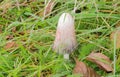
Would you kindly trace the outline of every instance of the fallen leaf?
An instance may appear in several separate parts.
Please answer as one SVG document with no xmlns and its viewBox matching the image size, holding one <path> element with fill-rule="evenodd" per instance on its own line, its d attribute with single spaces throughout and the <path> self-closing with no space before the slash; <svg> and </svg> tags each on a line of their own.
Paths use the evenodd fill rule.
<svg viewBox="0 0 120 77">
<path fill-rule="evenodd" d="M 110 36 L 111 41 L 115 42 L 114 41 L 115 39 L 114 38 L 116 37 L 116 47 L 117 49 L 120 48 L 120 30 L 115 30 L 117 31 L 112 32 Z"/>
<path fill-rule="evenodd" d="M 97 64 L 99 68 L 100 68 L 107 72 L 112 72 L 113 70 L 113 68 L 111 66 L 111 62 L 112 62 L 108 57 L 101 53 L 90 53 L 92 54 L 88 55 L 86 59 L 92 62 Z"/>
<path fill-rule="evenodd" d="M 116 28 L 120 27 L 120 21 L 118 22 L 117 22 L 115 26 Z"/>
<path fill-rule="evenodd" d="M 17 33 L 21 35 L 27 34 L 30 34 L 30 30 L 28 30 L 19 32 Z"/>
<path fill-rule="evenodd" d="M 0 25 L 0 35 L 2 32 L 2 25 Z"/>
<path fill-rule="evenodd" d="M 53 0 L 49 0 L 49 1 L 46 5 L 44 11 L 44 18 L 48 17 L 46 15 L 50 14 L 55 4 L 55 1 Z"/>
<path fill-rule="evenodd" d="M 51 73 L 52 73 L 50 69 L 46 69 L 41 71 L 41 76 L 39 77 L 51 77 Z"/>
<path fill-rule="evenodd" d="M 0 10 L 4 11 L 0 14 L 0 15 L 6 13 L 11 6 L 12 8 L 12 1 L 11 0 L 7 0 L 3 2 L 0 4 Z"/>
<path fill-rule="evenodd" d="M 17 47 L 17 44 L 13 41 L 6 43 L 5 47 L 3 48 L 8 49 L 12 48 Z"/>
<path fill-rule="evenodd" d="M 12 32 L 16 32 L 16 27 L 13 27 L 12 30 Z"/>
<path fill-rule="evenodd" d="M 10 40 L 13 39 L 13 35 L 7 35 L 6 38 L 6 40 Z"/>
<path fill-rule="evenodd" d="M 0 28 L 0 33 L 1 35 L 2 31 Z"/>
<path fill-rule="evenodd" d="M 73 74 L 80 74 L 81 76 L 79 77 L 100 77 L 92 68 L 88 67 L 85 63 L 81 62 L 80 63 L 77 59 L 76 61 L 76 65 L 73 70 Z"/>
</svg>

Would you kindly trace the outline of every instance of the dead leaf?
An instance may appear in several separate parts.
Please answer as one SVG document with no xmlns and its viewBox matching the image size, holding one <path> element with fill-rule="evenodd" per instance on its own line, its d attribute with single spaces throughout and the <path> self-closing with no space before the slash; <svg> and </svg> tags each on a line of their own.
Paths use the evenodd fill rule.
<svg viewBox="0 0 120 77">
<path fill-rule="evenodd" d="M 41 71 L 41 76 L 39 77 L 51 77 L 51 73 L 52 73 L 50 69 L 46 69 Z"/>
<path fill-rule="evenodd" d="M 73 70 L 73 74 L 79 74 L 83 77 L 100 77 L 92 68 L 88 67 L 85 63 L 81 62 L 80 63 L 77 59 L 76 61 L 76 65 L 74 69 Z"/>
<path fill-rule="evenodd" d="M 49 0 L 49 1 L 45 7 L 44 12 L 44 18 L 48 17 L 46 15 L 50 14 L 55 4 L 55 1 L 53 0 Z"/>
<path fill-rule="evenodd" d="M 116 28 L 120 27 L 120 21 L 118 22 L 117 22 L 115 26 Z"/>
<path fill-rule="evenodd" d="M 0 35 L 2 32 L 2 25 L 0 25 Z"/>
<path fill-rule="evenodd" d="M 6 43 L 5 47 L 3 48 L 8 49 L 12 48 L 17 47 L 17 44 L 13 41 Z"/>
<path fill-rule="evenodd" d="M 7 35 L 6 38 L 6 40 L 10 40 L 13 39 L 13 35 Z"/>
<path fill-rule="evenodd" d="M 1 35 L 2 31 L 0 28 L 0 33 Z"/>
<path fill-rule="evenodd" d="M 114 42 L 115 39 L 114 38 L 116 34 L 116 47 L 117 49 L 120 48 L 120 30 L 115 30 L 117 31 L 112 32 L 110 36 L 110 39 Z"/>
<path fill-rule="evenodd" d="M 108 57 L 101 53 L 90 53 L 92 54 L 88 55 L 86 59 L 92 62 L 97 64 L 99 67 L 100 68 L 107 72 L 112 72 L 113 70 L 113 68 L 111 66 L 111 62 L 112 62 Z"/>
<path fill-rule="evenodd" d="M 6 13 L 11 6 L 12 8 L 12 1 L 10 0 L 9 0 L 2 2 L 0 5 L 0 10 L 4 11 L 3 12 L 2 14 Z M 0 13 L 0 15 L 1 15 L 1 14 Z"/>
<path fill-rule="evenodd" d="M 17 34 L 23 35 L 26 34 L 30 34 L 30 30 L 24 30 L 26 31 L 22 31 Z"/>
<path fill-rule="evenodd" d="M 13 27 L 12 30 L 12 32 L 16 32 L 16 27 Z"/>
</svg>

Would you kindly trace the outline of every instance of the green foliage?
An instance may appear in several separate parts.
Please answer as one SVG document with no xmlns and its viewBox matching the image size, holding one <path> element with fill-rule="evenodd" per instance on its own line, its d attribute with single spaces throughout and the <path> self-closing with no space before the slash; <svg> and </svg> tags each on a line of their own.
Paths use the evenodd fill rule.
<svg viewBox="0 0 120 77">
<path fill-rule="evenodd" d="M 96 48 L 96 46 L 92 44 L 86 44 L 82 46 L 80 50 L 79 49 L 80 54 L 79 58 L 84 59 L 87 55 L 91 53 L 92 50 L 93 52 Z"/>
<path fill-rule="evenodd" d="M 63 12 L 67 12 L 72 14 L 75 19 L 75 23 L 76 35 L 78 43 L 78 46 L 75 52 L 75 55 L 71 55 L 74 57 L 77 56 L 79 60 L 82 60 L 96 71 L 102 76 L 115 76 L 119 75 L 120 71 L 120 55 L 119 50 L 114 51 L 117 53 L 115 56 L 113 50 L 114 48 L 112 43 L 111 42 L 109 37 L 111 33 L 116 27 L 115 27 L 117 23 L 120 19 L 120 1 L 118 0 L 64 0 L 55 0 L 56 4 L 51 13 L 51 15 L 44 19 L 43 18 L 43 13 L 45 5 L 45 1 L 49 1 L 48 0 L 1 0 L 0 3 L 0 61 L 0 77 L 39 77 L 45 72 L 43 71 L 49 70 L 50 74 L 46 75 L 46 77 L 52 76 L 53 77 L 60 77 L 64 76 L 71 77 L 78 77 L 81 75 L 72 75 L 72 71 L 75 65 L 75 62 L 70 57 L 70 61 L 66 61 L 64 60 L 62 55 L 58 55 L 57 53 L 53 52 L 52 47 L 55 34 L 56 30 L 56 26 L 58 22 L 59 17 Z M 98 67 L 85 60 L 85 58 L 92 52 L 101 52 L 108 56 L 112 60 L 115 65 L 116 69 L 114 68 L 116 70 L 115 74 L 109 74 L 100 70 L 98 70 Z M 14 48 L 9 49 L 5 49 L 5 45 L 10 41 L 14 41 L 16 42 L 18 46 Z M 73 13 L 74 6 L 75 7 L 77 7 L 78 13 Z M 6 39 L 7 35 L 11 35 L 14 37 L 11 39 Z M 113 61 L 115 57 L 116 57 L 116 61 Z M 14 26 L 16 29 L 13 31 Z M 19 4 L 17 4 L 17 1 L 18 1 Z M 74 2 L 77 1 L 77 3 Z"/>
</svg>

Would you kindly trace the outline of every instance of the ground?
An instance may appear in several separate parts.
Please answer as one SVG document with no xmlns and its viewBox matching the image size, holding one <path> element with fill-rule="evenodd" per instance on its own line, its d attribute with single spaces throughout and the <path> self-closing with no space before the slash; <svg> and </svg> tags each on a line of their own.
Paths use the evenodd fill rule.
<svg viewBox="0 0 120 77">
<path fill-rule="evenodd" d="M 120 46 L 119 45 L 115 44 L 120 41 L 115 42 L 115 40 L 116 39 L 110 38 L 114 36 L 112 32 L 114 32 L 119 29 L 120 23 L 120 1 L 118 0 L 64 0 L 55 0 L 55 4 L 48 13 L 46 17 L 45 17 L 44 13 L 46 4 L 50 1 L 48 0 L 0 0 L 0 77 L 50 77 L 48 76 L 57 77 L 73 77 L 77 76 L 73 74 L 72 75 L 73 69 L 75 66 L 75 62 L 72 57 L 76 57 L 79 61 L 81 61 L 85 63 L 90 67 L 94 69 L 99 75 L 104 76 L 118 77 L 120 73 L 120 55 L 119 50 Z M 59 17 L 63 12 L 67 12 L 71 14 L 75 19 L 75 27 L 78 46 L 72 55 L 69 61 L 64 60 L 63 56 L 56 53 L 52 50 L 53 42 L 55 38 L 55 34 L 58 21 Z M 90 62 L 85 59 L 91 52 L 100 52 L 104 54 L 108 57 L 109 57 L 112 62 L 112 64 L 114 71 L 113 73 L 107 73 L 104 71 L 98 68 L 96 64 Z"/>
</svg>

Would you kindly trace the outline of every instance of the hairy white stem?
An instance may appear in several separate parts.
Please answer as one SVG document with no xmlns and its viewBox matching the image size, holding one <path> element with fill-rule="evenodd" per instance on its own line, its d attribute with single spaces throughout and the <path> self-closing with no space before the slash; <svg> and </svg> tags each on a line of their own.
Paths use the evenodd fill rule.
<svg viewBox="0 0 120 77">
<path fill-rule="evenodd" d="M 67 54 L 64 54 L 64 59 L 69 60 L 69 54 L 65 53 Z"/>
</svg>

